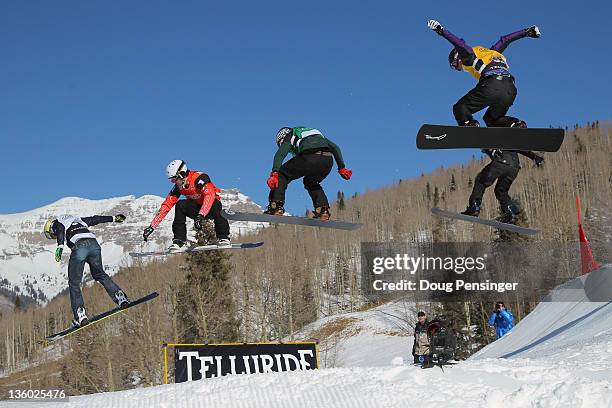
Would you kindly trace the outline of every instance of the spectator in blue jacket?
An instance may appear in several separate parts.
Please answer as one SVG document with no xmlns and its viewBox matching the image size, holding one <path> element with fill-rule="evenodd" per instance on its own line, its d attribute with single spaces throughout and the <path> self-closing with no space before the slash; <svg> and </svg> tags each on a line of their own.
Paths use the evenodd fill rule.
<svg viewBox="0 0 612 408">
<path fill-rule="evenodd" d="M 500 301 L 495 304 L 495 308 L 490 317 L 488 322 L 490 326 L 495 326 L 497 339 L 501 338 L 513 328 L 513 316 L 511 312 L 507 310 L 504 303 Z"/>
</svg>

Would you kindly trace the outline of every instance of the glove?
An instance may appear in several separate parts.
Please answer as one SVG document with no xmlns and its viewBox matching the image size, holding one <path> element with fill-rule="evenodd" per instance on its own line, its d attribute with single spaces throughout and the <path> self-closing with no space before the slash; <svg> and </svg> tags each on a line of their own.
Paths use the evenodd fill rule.
<svg viewBox="0 0 612 408">
<path fill-rule="evenodd" d="M 539 38 L 541 35 L 540 31 L 538 27 L 534 25 L 526 29 L 527 31 L 527 33 L 526 33 L 528 37 L 537 38 Z"/>
<path fill-rule="evenodd" d="M 271 190 L 278 188 L 278 175 L 279 175 L 278 171 L 272 171 L 267 181 L 267 184 Z"/>
<path fill-rule="evenodd" d="M 114 216 L 114 222 L 121 223 L 126 220 L 126 216 L 122 214 L 119 214 Z"/>
<path fill-rule="evenodd" d="M 544 157 L 537 155 L 536 155 L 533 160 L 534 160 L 536 166 L 539 167 L 542 165 L 544 161 Z"/>
<path fill-rule="evenodd" d="M 200 230 L 203 228 L 203 223 L 204 225 L 205 218 L 203 215 L 199 214 L 198 215 L 194 221 L 194 225 L 195 229 Z"/>
<path fill-rule="evenodd" d="M 62 257 L 63 251 L 63 246 L 58 246 L 55 251 L 54 258 L 56 262 L 60 262 Z"/>
<path fill-rule="evenodd" d="M 352 171 L 344 167 L 344 168 L 338 170 L 338 172 L 343 179 L 348 180 L 352 177 Z"/>
<path fill-rule="evenodd" d="M 153 233 L 154 229 L 151 225 L 144 229 L 143 236 L 144 241 L 148 241 L 148 237 Z"/>
<path fill-rule="evenodd" d="M 442 34 L 444 29 L 440 23 L 438 21 L 434 20 L 430 20 L 427 22 L 427 26 L 434 31 L 440 35 Z"/>
</svg>

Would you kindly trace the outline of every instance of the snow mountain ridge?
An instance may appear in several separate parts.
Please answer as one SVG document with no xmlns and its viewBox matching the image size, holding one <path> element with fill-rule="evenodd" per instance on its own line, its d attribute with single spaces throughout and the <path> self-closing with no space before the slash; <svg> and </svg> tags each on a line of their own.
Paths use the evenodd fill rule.
<svg viewBox="0 0 612 408">
<path fill-rule="evenodd" d="M 27 296 L 43 303 L 67 288 L 67 265 L 69 257 L 69 249 L 60 263 L 54 262 L 53 253 L 56 246 L 55 241 L 46 239 L 41 233 L 46 219 L 63 214 L 72 214 L 80 216 L 125 214 L 127 218 L 124 223 L 103 223 L 90 228 L 97 237 L 102 247 L 102 256 L 105 269 L 112 277 L 122 266 L 131 266 L 132 259 L 127 252 L 137 250 L 150 251 L 168 246 L 172 238 L 171 224 L 174 215 L 172 210 L 145 244 L 142 238 L 142 232 L 158 210 L 164 198 L 152 195 L 137 197 L 131 195 L 120 197 L 97 200 L 92 200 L 75 197 L 67 197 L 45 206 L 21 213 L 0 215 L 0 288 L 4 293 L 11 292 Z M 244 212 L 261 212 L 262 208 L 237 189 L 229 189 L 221 191 L 221 198 L 225 209 Z M 231 222 L 232 237 L 243 235 L 257 231 L 265 225 L 261 223 L 241 222 Z M 193 236 L 192 222 L 188 220 L 188 229 Z M 85 280 L 91 279 L 86 266 Z M 0 304 L 5 307 L 6 299 L 0 292 L 0 297 L 5 299 Z"/>
</svg>

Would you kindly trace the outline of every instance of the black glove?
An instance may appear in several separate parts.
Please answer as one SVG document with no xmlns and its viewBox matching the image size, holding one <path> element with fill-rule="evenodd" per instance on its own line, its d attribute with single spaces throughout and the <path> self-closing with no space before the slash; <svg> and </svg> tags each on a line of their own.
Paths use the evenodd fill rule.
<svg viewBox="0 0 612 408">
<path fill-rule="evenodd" d="M 533 160 L 534 160 L 536 166 L 539 167 L 542 165 L 544 161 L 544 157 L 537 155 L 536 155 Z"/>
<path fill-rule="evenodd" d="M 143 236 L 144 241 L 148 241 L 148 237 L 153 233 L 154 229 L 151 225 L 144 229 Z"/>
<path fill-rule="evenodd" d="M 200 230 L 202 229 L 205 221 L 205 217 L 203 215 L 199 214 L 198 215 L 194 221 L 194 225 L 195 229 Z"/>
<path fill-rule="evenodd" d="M 540 31 L 538 27 L 534 25 L 526 29 L 526 34 L 528 37 L 535 38 L 539 38 L 541 35 Z"/>
<path fill-rule="evenodd" d="M 126 216 L 122 214 L 119 214 L 114 216 L 114 222 L 121 223 L 126 220 Z"/>
</svg>

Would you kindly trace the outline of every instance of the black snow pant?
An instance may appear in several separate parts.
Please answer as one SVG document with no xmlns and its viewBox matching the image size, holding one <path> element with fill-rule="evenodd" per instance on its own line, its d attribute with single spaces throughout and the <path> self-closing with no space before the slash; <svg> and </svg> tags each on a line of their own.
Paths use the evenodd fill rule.
<svg viewBox="0 0 612 408">
<path fill-rule="evenodd" d="M 269 198 L 270 201 L 285 201 L 285 193 L 289 183 L 292 181 L 303 177 L 303 182 L 304 186 L 311 198 L 315 209 L 318 207 L 329 206 L 328 199 L 320 183 L 328 176 L 333 166 L 333 156 L 331 152 L 322 151 L 318 151 L 313 153 L 300 154 L 283 164 L 279 170 L 278 185 L 276 189 L 270 191 Z"/>
<path fill-rule="evenodd" d="M 459 125 L 463 124 L 470 120 L 473 120 L 473 114 L 487 107 L 488 108 L 483 118 L 487 126 L 504 127 L 509 127 L 519 119 L 505 115 L 515 100 L 517 93 L 513 78 L 505 76 L 489 76 L 480 80 L 477 85 L 458 101 L 453 107 L 453 113 Z"/>
<path fill-rule="evenodd" d="M 68 265 L 68 278 L 71 307 L 75 320 L 78 320 L 77 309 L 84 306 L 84 301 L 82 296 L 81 285 L 85 263 L 89 265 L 92 278 L 102 284 L 109 296 L 116 302 L 114 294 L 121 289 L 110 277 L 104 270 L 102 261 L 100 244 L 93 238 L 85 238 L 77 241 L 71 249 L 71 253 Z"/>
<path fill-rule="evenodd" d="M 492 185 L 497 180 L 494 191 L 495 195 L 503 210 L 507 209 L 508 205 L 514 204 L 508 193 L 511 186 L 520 171 L 520 167 L 502 162 L 497 160 L 494 160 L 483 168 L 481 172 L 476 177 L 474 183 L 473 190 L 468 201 L 470 205 L 477 201 L 482 203 L 482 198 L 486 189 Z"/>
<path fill-rule="evenodd" d="M 187 237 L 186 218 L 195 219 L 198 215 L 201 208 L 200 204 L 193 200 L 186 199 L 184 200 L 179 200 L 175 206 L 175 215 L 172 226 L 174 238 L 179 240 L 186 241 Z M 221 215 L 222 206 L 220 201 L 216 199 L 213 204 L 209 212 L 205 218 L 214 220 L 215 235 L 217 239 L 225 239 L 229 238 L 230 232 L 229 222 Z"/>
</svg>

